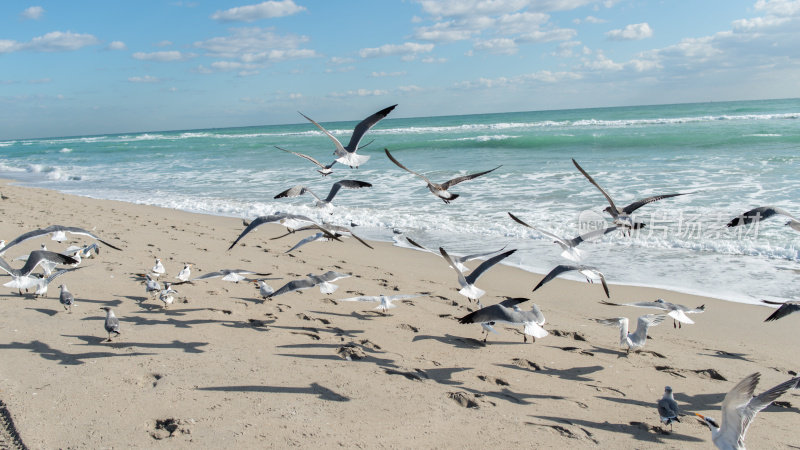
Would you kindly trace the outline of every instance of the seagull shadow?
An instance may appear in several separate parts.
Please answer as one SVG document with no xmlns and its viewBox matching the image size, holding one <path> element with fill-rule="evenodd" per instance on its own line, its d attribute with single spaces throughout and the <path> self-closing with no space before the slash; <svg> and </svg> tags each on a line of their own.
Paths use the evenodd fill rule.
<svg viewBox="0 0 800 450">
<path fill-rule="evenodd" d="M 252 393 L 289 394 L 301 394 L 316 395 L 319 399 L 329 401 L 346 402 L 351 400 L 347 397 L 339 394 L 317 383 L 311 383 L 309 387 L 291 387 L 251 385 L 235 386 L 201 387 L 195 389 L 203 391 L 233 392 Z"/>
<path fill-rule="evenodd" d="M 418 335 L 413 338 L 411 342 L 415 342 L 419 340 L 433 340 L 459 348 L 468 348 L 470 349 L 501 345 L 519 345 L 524 343 L 522 342 L 504 341 L 490 341 L 486 343 L 481 340 L 467 337 L 463 337 L 446 334 L 444 336 L 434 335 Z"/>
<path fill-rule="evenodd" d="M 745 361 L 752 362 L 752 360 L 745 357 L 746 353 L 733 353 L 721 350 L 707 349 L 703 349 L 714 353 L 698 353 L 698 355 L 716 357 L 720 358 L 741 360 Z"/>
<path fill-rule="evenodd" d="M 277 353 L 276 356 L 282 356 L 298 358 L 318 360 L 341 361 L 349 362 L 335 354 L 320 355 L 310 354 L 297 354 Z M 365 355 L 365 358 L 358 360 L 350 361 L 353 362 L 366 362 L 375 364 L 377 366 L 384 368 L 398 368 L 394 360 L 385 358 L 380 358 L 370 355 Z"/>
<path fill-rule="evenodd" d="M 75 303 L 76 301 L 76 305 L 84 304 L 86 303 L 112 307 L 116 307 L 122 304 L 122 300 L 103 300 L 87 299 L 76 296 Z"/>
<path fill-rule="evenodd" d="M 114 345 L 115 348 L 137 348 L 160 349 L 167 349 L 171 348 L 180 349 L 187 353 L 205 353 L 199 348 L 210 344 L 207 342 L 183 342 L 178 340 L 174 340 L 170 343 L 145 343 L 137 342 L 117 341 Z M 105 338 L 101 337 L 86 335 L 61 335 L 64 337 L 76 338 L 84 341 L 85 345 L 104 345 Z"/>
<path fill-rule="evenodd" d="M 40 308 L 27 308 L 27 307 L 24 309 L 36 311 L 40 313 L 45 314 L 52 317 L 53 316 L 57 314 L 62 311 L 52 309 Z"/>
<path fill-rule="evenodd" d="M 569 419 L 560 417 L 546 416 L 538 416 L 532 415 L 532 417 L 571 426 L 576 426 L 589 436 L 592 434 L 584 428 L 588 428 L 621 434 L 627 434 L 638 441 L 651 442 L 662 444 L 669 442 L 703 442 L 704 440 L 696 437 L 673 433 L 669 434 L 663 434 L 649 431 L 653 429 L 645 423 L 637 422 L 626 423 L 596 422 L 579 419 Z M 552 425 L 527 422 L 525 423 L 529 425 L 542 426 L 550 426 Z M 566 431 L 571 435 L 576 435 L 569 430 Z"/>
<path fill-rule="evenodd" d="M 563 370 L 550 368 L 545 367 L 539 370 L 533 370 L 515 365 L 511 364 L 495 364 L 496 366 L 528 372 L 533 372 L 544 375 L 553 376 L 566 380 L 575 381 L 596 381 L 586 377 L 586 375 L 603 370 L 605 367 L 599 365 L 580 367 L 575 367 Z"/>
<path fill-rule="evenodd" d="M 0 350 L 7 349 L 14 349 L 27 350 L 37 354 L 46 360 L 55 361 L 63 365 L 80 365 L 85 363 L 87 359 L 91 359 L 111 357 L 120 357 L 140 356 L 155 355 L 155 353 L 147 353 L 137 352 L 133 353 L 97 352 L 73 353 L 68 353 L 51 347 L 47 344 L 37 340 L 28 343 L 12 342 L 8 344 L 0 344 Z M 117 343 L 111 343 L 109 346 L 116 348 Z"/>
</svg>

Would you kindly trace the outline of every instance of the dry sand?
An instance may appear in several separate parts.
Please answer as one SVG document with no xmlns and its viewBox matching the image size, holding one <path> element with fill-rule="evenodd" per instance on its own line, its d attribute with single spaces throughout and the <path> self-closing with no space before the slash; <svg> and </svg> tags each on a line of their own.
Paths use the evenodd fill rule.
<svg viewBox="0 0 800 450">
<path fill-rule="evenodd" d="M 171 448 L 350 447 L 509 447 L 712 448 L 709 430 L 692 416 L 685 416 L 670 435 L 661 432 L 655 404 L 668 384 L 683 410 L 717 416 L 724 393 L 753 371 L 763 374 L 757 393 L 788 379 L 797 368 L 794 348 L 799 316 L 764 324 L 769 308 L 640 287 L 611 285 L 612 300 L 619 303 L 662 298 L 691 306 L 706 304 L 706 313 L 693 316 L 697 324 L 674 329 L 670 319 L 653 329 L 644 351 L 629 355 L 617 347 L 619 330 L 598 324 L 591 319 L 656 312 L 637 308 L 604 306 L 601 286 L 559 279 L 530 294 L 542 276 L 498 265 L 478 280 L 487 305 L 509 296 L 529 297 L 544 311 L 550 336 L 523 345 L 520 327 L 501 326 L 484 346 L 479 325 L 461 325 L 455 320 L 475 307 L 457 293 L 456 273 L 437 255 L 375 243 L 373 251 L 352 240 L 311 243 L 290 254 L 283 254 L 307 232 L 270 242 L 285 230 L 277 225 L 262 226 L 231 251 L 225 249 L 243 229 L 241 220 L 60 194 L 46 190 L 0 185 L 7 199 L 0 201 L 0 237 L 9 240 L 24 232 L 54 224 L 84 227 L 124 249 L 120 253 L 106 247 L 80 270 L 62 276 L 51 285 L 49 298 L 34 299 L 3 287 L 0 298 L 0 448 L 14 447 L 13 427 L 24 445 L 33 448 L 167 447 Z M 192 277 L 224 268 L 244 268 L 273 273 L 275 289 L 290 280 L 330 270 L 354 274 L 337 282 L 339 291 L 327 296 L 315 288 L 262 301 L 253 283 L 229 283 L 218 278 L 179 286 L 176 302 L 167 309 L 149 297 L 135 275 L 152 267 L 157 256 L 162 259 L 172 280 L 187 261 L 195 264 Z M 777 448 L 800 444 L 800 390 L 783 396 L 784 406 L 771 406 L 758 415 L 746 438 L 751 448 Z M 344 297 L 383 294 L 424 294 L 382 314 L 371 304 L 335 301 Z M 77 235 L 62 244 L 40 237 L 8 250 L 7 261 L 45 244 L 53 251 L 90 241 Z M 121 336 L 107 344 L 101 306 L 111 306 L 121 321 Z M 57 300 L 60 283 L 65 283 L 78 299 L 72 315 L 65 312 Z"/>
</svg>

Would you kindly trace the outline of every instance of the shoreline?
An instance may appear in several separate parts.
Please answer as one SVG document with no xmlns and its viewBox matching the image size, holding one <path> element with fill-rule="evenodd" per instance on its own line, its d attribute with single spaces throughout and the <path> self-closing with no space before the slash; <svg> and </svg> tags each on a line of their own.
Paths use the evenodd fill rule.
<svg viewBox="0 0 800 450">
<path fill-rule="evenodd" d="M 239 219 L 71 195 L 2 183 L 0 238 L 10 239 L 24 232 L 54 224 L 83 227 L 123 250 L 104 249 L 76 271 L 59 278 L 77 297 L 73 314 L 66 313 L 57 300 L 58 289 L 51 284 L 49 298 L 33 300 L 5 287 L 0 293 L 0 399 L 6 405 L 24 443 L 31 448 L 74 447 L 208 447 L 365 446 L 484 447 L 486 442 L 552 448 L 565 446 L 710 448 L 709 429 L 687 416 L 669 435 L 660 433 L 655 404 L 665 385 L 673 386 L 679 406 L 688 414 L 698 412 L 718 418 L 721 397 L 748 373 L 762 372 L 758 393 L 788 379 L 797 368 L 795 358 L 781 344 L 795 334 L 797 316 L 764 324 L 771 308 L 657 289 L 610 284 L 611 302 L 622 303 L 662 297 L 691 307 L 706 304 L 706 312 L 692 317 L 696 323 L 673 329 L 668 320 L 654 329 L 643 351 L 629 355 L 618 348 L 619 332 L 592 319 L 645 314 L 654 310 L 604 306 L 601 286 L 557 278 L 534 293 L 529 292 L 542 276 L 501 264 L 486 272 L 477 284 L 488 293 L 481 299 L 486 306 L 509 296 L 531 298 L 543 311 L 549 336 L 523 345 L 520 327 L 498 325 L 483 345 L 479 325 L 460 325 L 456 320 L 476 307 L 458 294 L 455 272 L 437 256 L 374 241 L 372 251 L 355 241 L 311 243 L 290 254 L 283 253 L 307 233 L 272 241 L 284 228 L 265 224 L 229 252 L 224 251 L 244 228 Z M 354 274 L 336 282 L 340 289 L 327 296 L 315 288 L 262 301 L 252 283 L 227 283 L 218 278 L 179 286 L 175 303 L 165 310 L 161 302 L 149 299 L 135 275 L 152 267 L 155 257 L 163 259 L 170 280 L 186 262 L 194 262 L 193 277 L 227 267 L 271 272 L 273 288 L 308 274 L 334 270 Z M 771 406 L 758 415 L 746 437 L 753 447 L 776 447 L 796 442 L 800 396 L 795 391 L 782 397 L 788 407 Z M 342 302 L 343 297 L 383 294 L 424 294 L 382 314 L 370 303 Z M 52 251 L 90 241 L 72 236 L 63 245 L 42 237 L 22 243 L 5 256 L 8 260 L 46 243 Z M 122 336 L 107 344 L 100 306 L 112 307 L 120 319 Z"/>
</svg>

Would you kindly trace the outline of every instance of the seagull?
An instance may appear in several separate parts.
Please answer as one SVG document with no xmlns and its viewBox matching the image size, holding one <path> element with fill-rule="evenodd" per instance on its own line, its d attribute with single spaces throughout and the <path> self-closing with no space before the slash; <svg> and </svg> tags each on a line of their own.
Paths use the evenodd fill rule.
<svg viewBox="0 0 800 450">
<path fill-rule="evenodd" d="M 510 298 L 496 304 L 482 308 L 458 319 L 460 324 L 476 323 L 480 323 L 486 333 L 483 341 L 486 342 L 489 331 L 497 333 L 492 326 L 497 323 L 506 323 L 512 325 L 523 325 L 523 336 L 524 342 L 527 342 L 527 335 L 533 336 L 532 343 L 537 338 L 542 338 L 548 335 L 548 332 L 541 327 L 545 322 L 545 318 L 537 305 L 533 304 L 530 311 L 524 311 L 519 308 L 518 304 L 529 300 L 524 298 Z"/>
<path fill-rule="evenodd" d="M 273 223 L 277 222 L 282 224 L 288 228 L 294 228 L 298 226 L 302 226 L 308 223 L 312 224 L 316 224 L 313 220 L 305 216 L 285 213 L 277 213 L 266 216 L 259 216 L 248 224 L 247 224 L 245 229 L 227 249 L 230 250 L 246 235 L 252 231 L 256 230 L 261 225 L 268 223 Z"/>
<path fill-rule="evenodd" d="M 336 161 L 342 164 L 357 168 L 361 165 L 367 162 L 370 156 L 357 154 L 359 143 L 365 133 L 381 120 L 387 116 L 397 105 L 396 104 L 383 109 L 366 118 L 356 125 L 347 146 L 343 147 L 339 140 L 318 123 L 300 112 L 301 115 L 317 127 L 333 141 L 336 148 L 334 155 L 337 156 Z"/>
<path fill-rule="evenodd" d="M 493 169 L 481 172 L 455 178 L 440 184 L 430 181 L 427 177 L 409 169 L 403 165 L 393 157 L 387 149 L 385 149 L 385 153 L 391 161 L 399 167 L 424 180 L 427 184 L 428 189 L 437 197 L 447 204 L 459 197 L 459 194 L 455 194 L 448 192 L 448 189 L 453 186 L 462 182 L 470 180 L 489 173 L 497 169 L 502 166 L 498 166 Z"/>
<path fill-rule="evenodd" d="M 689 318 L 686 314 L 704 313 L 705 309 L 705 305 L 702 305 L 693 309 L 691 309 L 683 305 L 671 303 L 659 298 L 652 302 L 643 302 L 619 304 L 604 301 L 603 304 L 615 306 L 628 306 L 660 309 L 661 310 L 668 311 L 667 315 L 673 318 L 673 327 L 676 328 L 676 320 L 679 328 L 681 323 L 694 324 L 694 321 Z"/>
<path fill-rule="evenodd" d="M 221 277 L 223 281 L 231 281 L 237 283 L 240 281 L 248 279 L 243 275 L 249 275 L 268 276 L 272 273 L 259 273 L 242 269 L 222 269 L 215 272 L 211 272 L 192 279 L 192 281 L 199 280 L 203 280 L 212 278 Z"/>
<path fill-rule="evenodd" d="M 377 302 L 381 303 L 374 309 L 382 309 L 385 314 L 389 308 L 390 309 L 398 306 L 391 302 L 418 297 L 422 296 L 418 294 L 414 295 L 399 295 L 387 296 L 382 294 L 377 296 L 361 296 L 342 299 L 338 301 L 359 302 Z"/>
<path fill-rule="evenodd" d="M 790 218 L 790 221 L 785 224 L 799 231 L 800 223 L 794 216 L 782 208 L 771 206 L 766 206 L 764 207 L 758 207 L 745 212 L 729 221 L 726 227 L 734 227 L 742 225 L 746 225 L 770 218 L 776 215 L 782 215 Z"/>
<path fill-rule="evenodd" d="M 273 199 L 277 199 L 287 197 L 296 197 L 308 193 L 312 195 L 316 200 L 316 206 L 327 208 L 332 207 L 332 200 L 341 188 L 352 189 L 356 189 L 372 187 L 372 184 L 367 182 L 356 180 L 342 180 L 333 184 L 326 198 L 322 199 L 307 187 L 300 185 L 295 186 L 284 191 L 276 195 Z"/>
<path fill-rule="evenodd" d="M 192 263 L 186 263 L 176 278 L 181 281 L 184 282 L 188 281 L 190 277 Z"/>
<path fill-rule="evenodd" d="M 152 275 L 155 277 L 161 276 L 161 275 L 165 274 L 165 267 L 164 267 L 160 258 L 156 258 L 154 267 L 151 270 Z"/>
<path fill-rule="evenodd" d="M 104 327 L 108 334 L 108 338 L 107 342 L 111 342 L 111 333 L 115 333 L 115 336 L 119 336 L 121 334 L 119 330 L 120 326 L 119 319 L 115 315 L 113 311 L 110 307 L 105 306 L 100 308 L 106 311 L 106 317 Z"/>
<path fill-rule="evenodd" d="M 295 155 L 306 159 L 310 161 L 321 168 L 317 170 L 317 171 L 324 176 L 326 176 L 333 173 L 332 167 L 337 161 L 335 160 L 328 165 L 324 165 L 312 157 L 304 154 L 284 149 L 280 147 L 276 146 L 274 147 L 285 152 L 290 153 Z"/>
<path fill-rule="evenodd" d="M 316 241 L 328 241 L 330 240 L 327 235 L 323 232 L 319 232 L 301 240 L 291 248 L 284 253 L 290 253 L 300 247 L 308 243 Z"/>
<path fill-rule="evenodd" d="M 685 193 L 679 193 L 659 195 L 645 198 L 637 201 L 621 209 L 617 207 L 610 196 L 577 162 L 573 157 L 572 161 L 576 167 L 588 180 L 592 184 L 605 196 L 610 205 L 603 210 L 610 214 L 614 220 L 614 224 L 621 228 L 629 230 L 643 228 L 646 224 L 639 222 L 634 222 L 630 214 L 644 205 L 663 199 L 687 194 Z"/>
<path fill-rule="evenodd" d="M 164 303 L 164 309 L 168 308 L 173 302 L 174 298 L 172 294 L 176 294 L 178 292 L 171 288 L 172 283 L 166 282 L 164 284 L 164 289 L 160 291 L 158 295 L 160 300 Z"/>
<path fill-rule="evenodd" d="M 760 373 L 756 372 L 746 377 L 738 383 L 725 395 L 721 408 L 721 426 L 717 423 L 715 419 L 696 413 L 710 429 L 714 445 L 721 450 L 745 450 L 744 440 L 747 430 L 758 412 L 765 408 L 790 389 L 797 387 L 800 377 L 793 378 L 774 387 L 756 396 L 753 395 L 760 378 Z"/>
<path fill-rule="evenodd" d="M 486 257 L 499 252 L 505 249 L 505 246 L 499 250 L 495 251 L 487 252 L 455 257 L 451 255 L 451 259 L 455 266 L 451 266 L 457 268 L 461 273 L 469 271 L 468 267 L 463 264 L 466 262 L 475 259 Z M 436 254 L 437 253 L 419 244 L 410 238 L 406 237 L 406 240 L 411 244 L 425 251 Z"/>
<path fill-rule="evenodd" d="M 50 251 L 40 250 L 36 250 L 29 253 L 25 265 L 20 269 L 14 269 L 2 258 L 0 258 L 0 268 L 10 274 L 13 278 L 12 282 L 4 285 L 10 287 L 17 287 L 20 291 L 20 295 L 22 287 L 26 289 L 32 286 L 25 286 L 26 281 L 30 282 L 28 275 L 39 265 L 46 261 L 64 265 L 77 263 L 77 260 L 69 256 Z"/>
<path fill-rule="evenodd" d="M 633 333 L 628 332 L 629 321 L 627 317 L 622 317 L 606 319 L 594 319 L 599 323 L 612 326 L 618 326 L 620 329 L 620 347 L 627 347 L 627 353 L 641 349 L 645 344 L 647 337 L 647 333 L 650 326 L 655 326 L 661 323 L 667 315 L 648 314 L 639 317 L 637 321 L 637 330 Z"/>
<path fill-rule="evenodd" d="M 479 298 L 485 294 L 485 291 L 473 285 L 481 275 L 487 270 L 502 260 L 514 253 L 516 248 L 495 256 L 483 262 L 466 277 L 457 267 L 454 261 L 444 249 L 440 246 L 439 251 L 445 259 L 456 272 L 458 276 L 458 281 L 461 288 L 459 291 L 460 294 L 466 297 L 471 301 L 478 301 L 479 306 L 483 306 L 479 303 Z"/>
<path fill-rule="evenodd" d="M 563 238 L 552 233 L 529 225 L 508 211 L 508 215 L 515 221 L 520 224 L 536 231 L 555 240 L 554 243 L 558 244 L 562 250 L 561 256 L 574 262 L 578 262 L 582 259 L 583 255 L 582 251 L 577 248 L 580 243 L 589 241 L 619 229 L 617 226 L 608 227 L 603 229 L 593 230 L 570 239 Z"/>
<path fill-rule="evenodd" d="M 146 293 L 150 294 L 151 298 L 158 294 L 161 290 L 161 285 L 149 274 L 144 274 L 145 279 Z"/>
<path fill-rule="evenodd" d="M 96 242 L 86 246 L 81 247 L 77 246 L 71 246 L 66 249 L 64 253 L 70 255 L 74 254 L 77 255 L 78 259 L 83 258 L 92 258 L 94 254 L 99 254 L 99 247 Z"/>
<path fill-rule="evenodd" d="M 371 249 L 375 249 L 371 245 L 356 235 L 347 227 L 335 225 L 327 223 L 323 223 L 322 225 L 308 225 L 288 232 L 284 234 L 270 239 L 275 240 L 285 237 L 297 231 L 303 231 L 317 229 L 325 230 L 337 238 L 339 237 L 346 236 L 352 237 L 359 241 L 362 244 Z M 331 236 L 325 235 L 329 241 L 332 238 Z"/>
<path fill-rule="evenodd" d="M 778 309 L 773 312 L 770 316 L 765 319 L 765 321 L 772 321 L 777 320 L 795 312 L 800 311 L 800 301 L 796 301 L 776 302 L 762 299 L 762 303 L 763 302 L 767 304 L 777 305 L 781 305 Z"/>
<path fill-rule="evenodd" d="M 121 250 L 121 249 L 106 242 L 90 232 L 80 228 L 57 225 L 53 225 L 46 228 L 32 231 L 23 234 L 8 243 L 0 252 L 4 252 L 13 246 L 27 240 L 53 233 L 52 239 L 60 242 L 66 239 L 65 233 L 84 235 L 96 240 L 116 250 Z"/>
<path fill-rule="evenodd" d="M 254 280 L 254 282 L 259 289 L 259 293 L 264 301 L 274 293 L 274 289 L 270 286 L 263 280 Z"/>
<path fill-rule="evenodd" d="M 68 291 L 66 284 L 63 284 L 58 287 L 61 289 L 59 299 L 60 302 L 69 313 L 72 313 L 71 308 L 75 301 L 74 295 Z"/>
<path fill-rule="evenodd" d="M 36 290 L 34 293 L 34 297 L 43 296 L 47 297 L 48 288 L 49 284 L 56 278 L 68 272 L 80 269 L 80 267 L 76 268 L 58 270 L 47 277 L 35 277 L 34 284 L 36 286 Z"/>
<path fill-rule="evenodd" d="M 272 293 L 269 297 L 274 297 L 292 291 L 306 289 L 319 285 L 321 293 L 327 295 L 335 292 L 339 287 L 331 282 L 344 278 L 349 277 L 352 275 L 339 273 L 333 271 L 329 271 L 321 275 L 307 274 L 308 278 L 291 281 Z"/>
<path fill-rule="evenodd" d="M 603 288 L 608 298 L 610 298 L 609 290 L 604 276 L 600 271 L 593 267 L 584 265 L 558 265 L 553 269 L 534 287 L 533 291 L 535 291 L 548 282 L 555 278 L 562 273 L 570 271 L 577 271 L 586 277 L 588 283 L 592 283 L 596 280 L 600 280 Z"/>
<path fill-rule="evenodd" d="M 679 413 L 678 405 L 673 396 L 673 389 L 669 386 L 665 386 L 665 390 L 662 398 L 658 400 L 657 407 L 660 419 L 662 423 L 670 425 L 670 431 L 672 431 L 672 422 L 675 421 L 680 422 L 678 417 Z"/>
</svg>

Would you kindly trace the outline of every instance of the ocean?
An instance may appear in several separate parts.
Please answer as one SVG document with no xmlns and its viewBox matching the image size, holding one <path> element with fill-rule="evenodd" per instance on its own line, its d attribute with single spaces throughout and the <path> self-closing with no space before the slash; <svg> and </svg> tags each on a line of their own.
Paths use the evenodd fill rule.
<svg viewBox="0 0 800 450">
<path fill-rule="evenodd" d="M 552 240 L 509 219 L 508 212 L 535 226 L 565 237 L 575 237 L 586 223 L 599 221 L 608 202 L 573 166 L 572 157 L 622 206 L 653 194 L 688 193 L 646 205 L 634 215 L 648 226 L 626 237 L 616 233 L 580 246 L 586 256 L 582 263 L 598 267 L 610 283 L 659 287 L 740 302 L 799 299 L 796 282 L 800 273 L 800 234 L 785 225 L 785 217 L 772 218 L 750 227 L 726 228 L 727 221 L 756 206 L 779 206 L 800 217 L 800 99 L 787 99 L 503 113 L 415 118 L 393 118 L 402 115 L 403 103 L 368 133 L 362 143 L 375 141 L 358 152 L 372 157 L 357 170 L 337 164 L 332 175 L 323 178 L 312 163 L 273 146 L 307 154 L 325 163 L 332 161 L 333 143 L 299 115 L 297 124 L 0 141 L 0 176 L 22 184 L 74 194 L 218 215 L 248 218 L 284 211 L 349 226 L 361 237 L 407 246 L 405 235 L 432 249 L 442 246 L 455 255 L 509 248 L 520 249 L 505 261 L 535 273 L 545 273 L 558 264 L 568 263 Z M 393 164 L 384 154 L 385 147 L 403 164 L 437 182 L 501 166 L 498 170 L 450 189 L 461 196 L 449 205 L 430 194 L 423 181 Z M 341 178 L 372 182 L 372 188 L 339 191 L 331 211 L 316 208 L 311 195 L 273 200 L 275 194 L 302 183 L 322 197 Z M 321 124 L 346 144 L 357 120 Z M 91 223 L 62 224 L 91 228 Z M 531 288 L 540 279 L 531 275 Z M 315 119 L 313 109 L 302 112 Z"/>
</svg>

